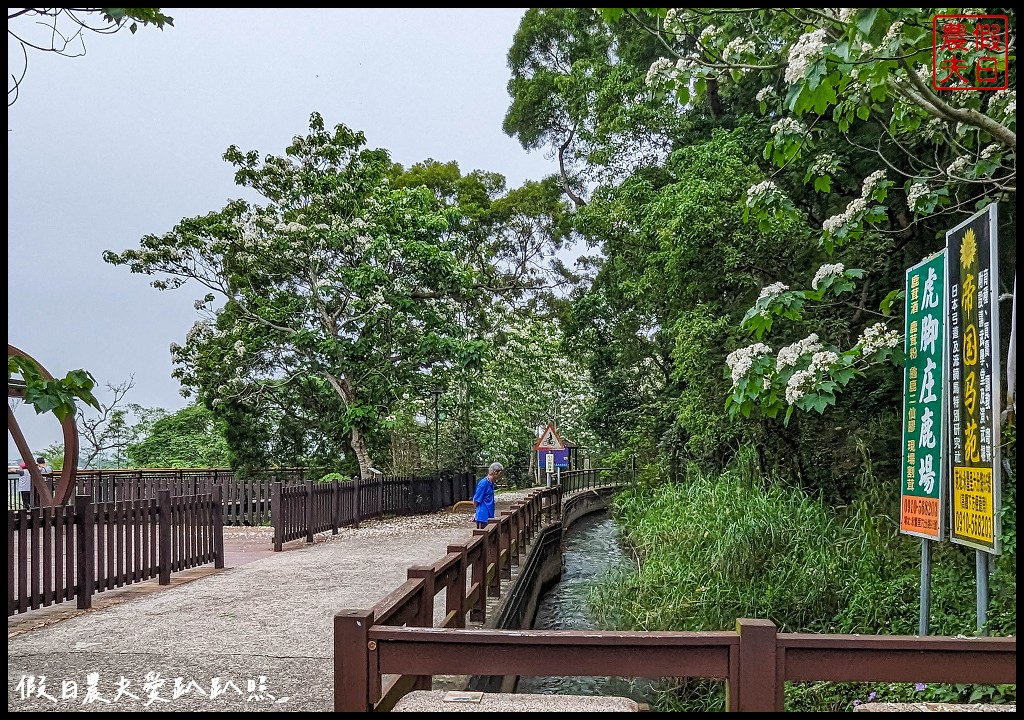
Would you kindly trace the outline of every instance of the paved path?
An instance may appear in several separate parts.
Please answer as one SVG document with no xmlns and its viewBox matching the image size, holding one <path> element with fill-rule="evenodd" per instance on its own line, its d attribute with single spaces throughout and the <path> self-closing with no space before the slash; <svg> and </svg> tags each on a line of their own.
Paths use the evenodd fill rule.
<svg viewBox="0 0 1024 720">
<path fill-rule="evenodd" d="M 93 611 L 76 611 L 71 603 L 9 617 L 8 662 L 8 711 L 333 711 L 333 617 L 338 610 L 369 608 L 405 581 L 408 566 L 431 563 L 445 556 L 448 545 L 469 542 L 473 527 L 471 513 L 447 510 L 425 515 L 367 521 L 358 528 L 342 528 L 338 535 L 320 534 L 312 546 L 298 541 L 279 554 L 261 546 L 260 529 L 249 529 L 251 541 L 229 543 L 225 569 L 200 568 L 175 575 L 172 585 L 161 588 L 153 581 L 104 597 L 105 593 L 95 596 Z M 526 495 L 525 491 L 498 493 L 498 512 Z"/>
</svg>

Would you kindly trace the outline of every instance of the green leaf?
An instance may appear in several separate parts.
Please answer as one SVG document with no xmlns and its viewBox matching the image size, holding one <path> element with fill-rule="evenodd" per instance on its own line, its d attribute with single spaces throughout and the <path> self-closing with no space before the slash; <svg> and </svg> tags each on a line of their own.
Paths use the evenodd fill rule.
<svg viewBox="0 0 1024 720">
<path fill-rule="evenodd" d="M 857 108 L 856 113 L 858 118 L 865 121 L 870 117 L 870 107 L 862 105 Z"/>
<path fill-rule="evenodd" d="M 858 11 L 856 19 L 856 25 L 859 31 L 865 35 L 870 35 L 872 27 L 878 15 L 879 8 L 864 8 Z"/>
</svg>

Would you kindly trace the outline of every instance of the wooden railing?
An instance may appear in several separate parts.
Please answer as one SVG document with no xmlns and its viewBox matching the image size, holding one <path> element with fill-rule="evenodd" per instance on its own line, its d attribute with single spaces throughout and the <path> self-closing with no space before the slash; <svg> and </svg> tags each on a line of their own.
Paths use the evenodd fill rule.
<svg viewBox="0 0 1024 720">
<path fill-rule="evenodd" d="M 287 487 L 279 482 L 271 487 L 271 513 L 274 530 L 274 550 L 281 551 L 285 542 L 302 539 L 312 544 L 315 533 L 331 531 L 335 535 L 341 527 L 358 525 L 361 521 L 385 515 L 402 515 L 433 512 L 472 497 L 476 478 L 471 473 L 447 471 L 433 476 L 381 477 L 365 480 L 357 479 L 341 482 L 318 483 L 308 482 Z"/>
<path fill-rule="evenodd" d="M 739 618 L 734 631 L 700 632 L 573 631 L 466 628 L 466 618 L 483 623 L 486 597 L 501 594 L 501 582 L 545 521 L 560 523 L 559 511 L 565 501 L 557 487 L 539 490 L 474 536 L 471 544 L 448 547 L 448 555 L 431 565 L 409 568 L 407 581 L 370 610 L 344 610 L 336 614 L 334 626 L 335 711 L 389 711 L 401 697 L 412 690 L 431 689 L 433 675 L 511 676 L 599 676 L 651 678 L 701 678 L 724 681 L 727 711 L 784 711 L 786 681 L 1016 684 L 1016 638 L 829 635 L 779 632 L 770 620 Z M 444 617 L 435 627 L 434 599 L 443 593 Z M 585 490 L 593 476 L 581 475 L 577 487 Z"/>
<path fill-rule="evenodd" d="M 559 489 L 536 489 L 522 501 L 489 522 L 485 528 L 474 530 L 472 540 L 464 545 L 449 545 L 447 555 L 429 566 L 413 566 L 408 569 L 408 580 L 369 610 L 344 610 L 335 615 L 335 710 L 358 708 L 360 712 L 389 709 L 407 692 L 418 689 L 429 689 L 433 672 L 423 673 L 419 668 L 405 669 L 384 683 L 384 676 L 393 672 L 378 665 L 377 642 L 371 642 L 369 633 L 385 628 L 415 627 L 425 632 L 466 627 L 467 622 L 482 623 L 486 622 L 487 598 L 501 597 L 503 580 L 509 579 L 529 545 L 545 524 L 558 523 Z M 442 593 L 444 605 L 438 625 L 434 628 L 435 598 Z M 477 673 L 475 667 L 466 673 Z"/>
<path fill-rule="evenodd" d="M 155 498 L 160 490 L 169 490 L 173 496 L 208 495 L 218 486 L 224 506 L 223 518 L 226 525 L 265 525 L 271 522 L 271 495 L 273 484 L 278 481 L 285 487 L 304 484 L 307 471 L 301 468 L 268 469 L 239 480 L 231 469 L 205 468 L 187 468 L 157 469 L 80 470 L 76 471 L 76 494 L 90 496 L 94 502 L 100 503 Z M 20 508 L 20 497 L 9 491 L 9 510 Z M 43 476 L 52 491 L 57 478 L 53 476 Z"/>
<path fill-rule="evenodd" d="M 91 608 L 93 594 L 155 578 L 162 585 L 169 584 L 172 573 L 210 563 L 221 569 L 224 564 L 222 505 L 219 486 L 209 494 L 172 497 L 169 490 L 158 491 L 155 498 L 94 504 L 87 495 L 76 496 L 74 505 L 8 511 L 8 611 L 9 615 L 75 599 L 79 609 Z"/>
</svg>

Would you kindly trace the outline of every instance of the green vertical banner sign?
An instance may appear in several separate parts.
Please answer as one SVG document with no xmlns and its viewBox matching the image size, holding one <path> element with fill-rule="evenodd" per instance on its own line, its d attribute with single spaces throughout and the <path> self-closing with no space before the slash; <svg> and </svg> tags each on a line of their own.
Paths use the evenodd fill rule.
<svg viewBox="0 0 1024 720">
<path fill-rule="evenodd" d="M 903 445 L 900 526 L 901 533 L 942 541 L 945 530 L 944 522 L 947 428 L 946 348 L 946 253 L 941 251 L 907 270 L 906 281 L 904 397 L 903 406 Z"/>
<path fill-rule="evenodd" d="M 946 247 L 949 264 L 949 310 L 951 417 L 950 537 L 953 542 L 998 555 L 1000 530 L 999 367 L 995 354 L 999 347 L 999 312 L 997 298 L 998 272 L 997 245 L 997 206 L 992 204 L 946 234 Z"/>
</svg>

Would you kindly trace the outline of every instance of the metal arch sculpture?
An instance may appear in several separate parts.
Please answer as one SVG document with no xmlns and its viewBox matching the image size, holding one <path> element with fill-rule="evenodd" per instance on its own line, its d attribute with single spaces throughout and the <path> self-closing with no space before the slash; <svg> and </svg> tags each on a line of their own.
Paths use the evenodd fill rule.
<svg viewBox="0 0 1024 720">
<path fill-rule="evenodd" d="M 61 421 L 64 440 L 64 460 L 59 480 L 52 494 L 43 479 L 32 453 L 9 404 L 8 409 L 8 424 L 9 430 L 32 478 L 32 482 L 41 506 L 57 506 L 66 504 L 74 495 L 79 451 L 79 438 L 73 413 Z M 18 348 L 8 344 L 8 356 L 20 356 L 32 361 L 46 380 L 54 380 L 53 376 L 34 358 Z M 23 383 L 8 380 L 8 397 L 24 398 L 25 387 Z"/>
</svg>

